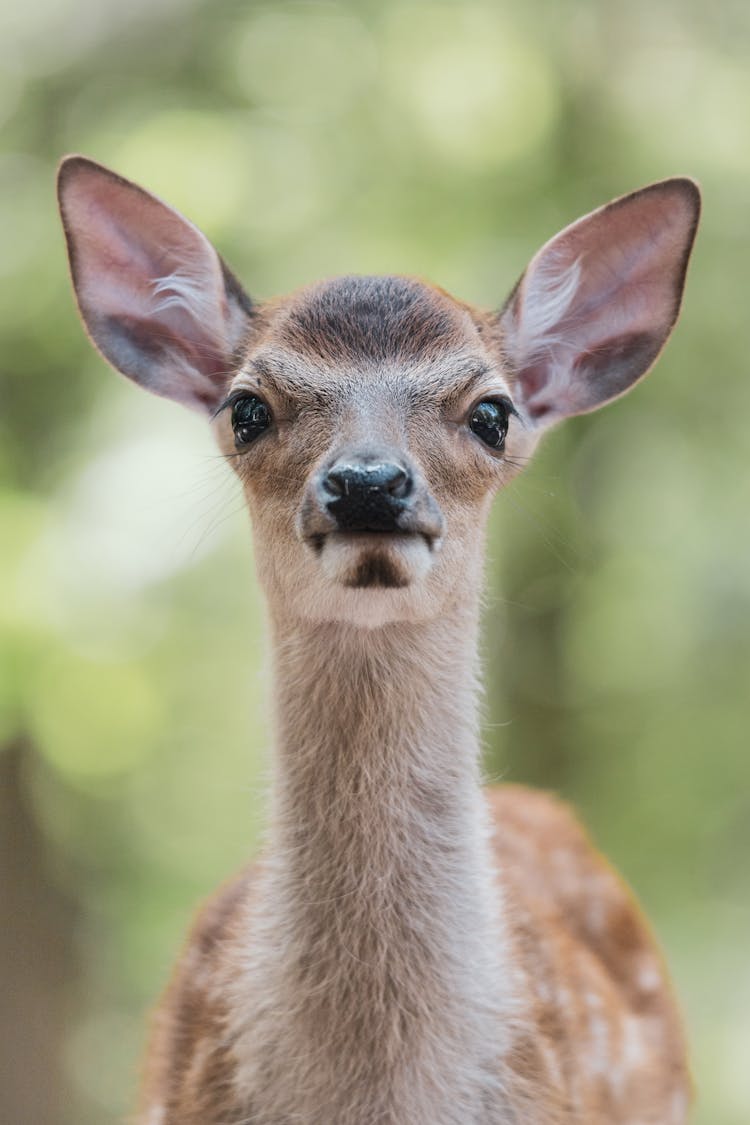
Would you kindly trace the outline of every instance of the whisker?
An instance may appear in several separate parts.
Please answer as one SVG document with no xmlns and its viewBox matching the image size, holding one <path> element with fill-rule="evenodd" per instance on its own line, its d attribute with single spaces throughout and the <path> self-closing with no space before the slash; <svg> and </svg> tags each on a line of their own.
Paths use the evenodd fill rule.
<svg viewBox="0 0 750 1125">
<path fill-rule="evenodd" d="M 190 558 L 194 559 L 205 541 L 212 536 L 215 535 L 219 528 L 245 510 L 244 498 L 240 498 L 239 500 L 233 507 L 226 511 L 220 511 L 210 523 L 203 528 L 196 541 L 190 554 Z"/>
<path fill-rule="evenodd" d="M 553 532 L 544 526 L 540 518 L 522 503 L 514 495 L 508 494 L 508 501 L 527 523 L 533 526 L 539 532 L 541 540 L 561 566 L 571 574 L 576 574 L 576 568 L 570 560 L 564 556 L 560 548 L 566 547 L 572 554 L 576 554 L 573 543 L 559 532 Z M 558 544 L 554 542 L 553 534 L 557 536 Z"/>
</svg>

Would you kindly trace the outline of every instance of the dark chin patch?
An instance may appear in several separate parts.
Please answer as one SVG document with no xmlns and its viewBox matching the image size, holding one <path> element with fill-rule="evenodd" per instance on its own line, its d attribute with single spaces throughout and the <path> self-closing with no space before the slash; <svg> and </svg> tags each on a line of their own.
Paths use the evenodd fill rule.
<svg viewBox="0 0 750 1125">
<path fill-rule="evenodd" d="M 390 558 L 377 552 L 366 555 L 347 578 L 344 584 L 350 588 L 402 588 L 408 585 L 408 581 Z"/>
</svg>

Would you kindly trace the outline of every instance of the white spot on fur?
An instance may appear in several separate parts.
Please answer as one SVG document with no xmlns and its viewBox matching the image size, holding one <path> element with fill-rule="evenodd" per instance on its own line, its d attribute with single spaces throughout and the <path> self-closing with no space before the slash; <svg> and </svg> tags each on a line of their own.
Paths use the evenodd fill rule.
<svg viewBox="0 0 750 1125">
<path fill-rule="evenodd" d="M 597 1011 L 601 1009 L 603 1005 L 602 999 L 597 992 L 586 992 L 585 1001 L 588 1008 L 593 1011 Z"/>
<path fill-rule="evenodd" d="M 572 1005 L 572 999 L 570 993 L 563 987 L 559 987 L 557 990 L 557 1006 L 563 1011 L 568 1011 Z"/>
<path fill-rule="evenodd" d="M 652 993 L 658 991 L 662 986 L 662 976 L 655 962 L 650 958 L 643 961 L 636 977 L 637 986 L 641 992 Z"/>
<path fill-rule="evenodd" d="M 589 1063 L 592 1075 L 606 1077 L 613 1081 L 617 1081 L 617 1071 L 612 1065 L 610 1037 L 609 1026 L 606 1019 L 599 1013 L 591 1015 L 588 1026 L 590 1047 Z"/>
<path fill-rule="evenodd" d="M 562 1089 L 564 1086 L 565 1080 L 559 1055 L 557 1050 L 540 1039 L 540 1044 L 549 1076 L 554 1085 Z"/>
<path fill-rule="evenodd" d="M 604 933 L 607 923 L 607 902 L 603 899 L 593 899 L 589 904 L 587 912 L 587 926 L 591 933 L 597 935 Z"/>
<path fill-rule="evenodd" d="M 681 1088 L 677 1088 L 673 1093 L 670 1104 L 670 1110 L 669 1125 L 683 1125 L 687 1120 L 689 1105 L 689 1097 L 686 1091 Z"/>
<path fill-rule="evenodd" d="M 643 1020 L 636 1017 L 630 1016 L 625 1019 L 623 1026 L 621 1048 L 623 1064 L 626 1070 L 635 1070 L 642 1066 L 647 1060 L 648 1056 L 644 1034 Z"/>
<path fill-rule="evenodd" d="M 543 1003 L 548 1004 L 552 1002 L 553 994 L 549 981 L 545 977 L 541 976 L 534 978 L 533 983 L 535 987 L 537 996 Z"/>
</svg>

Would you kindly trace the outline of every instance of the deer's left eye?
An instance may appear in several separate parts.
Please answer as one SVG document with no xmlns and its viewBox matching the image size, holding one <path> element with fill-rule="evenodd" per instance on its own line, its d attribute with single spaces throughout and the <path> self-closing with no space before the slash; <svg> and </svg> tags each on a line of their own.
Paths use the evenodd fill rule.
<svg viewBox="0 0 750 1125">
<path fill-rule="evenodd" d="M 502 450 L 507 434 L 511 409 L 510 405 L 502 400 L 486 400 L 477 404 L 472 413 L 469 420 L 469 427 L 486 445 L 495 450 Z"/>
<path fill-rule="evenodd" d="M 235 437 L 235 444 L 239 447 L 245 446 L 261 435 L 271 424 L 271 414 L 269 408 L 265 402 L 257 396 L 248 394 L 235 399 L 232 405 L 232 425 Z"/>
</svg>

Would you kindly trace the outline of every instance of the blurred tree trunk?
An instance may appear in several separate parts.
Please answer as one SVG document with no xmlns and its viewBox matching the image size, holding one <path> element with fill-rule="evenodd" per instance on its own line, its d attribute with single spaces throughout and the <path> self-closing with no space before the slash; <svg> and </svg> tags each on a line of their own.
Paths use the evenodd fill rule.
<svg viewBox="0 0 750 1125">
<path fill-rule="evenodd" d="M 34 817 L 24 781 L 33 752 L 30 742 L 22 736 L 0 750 L 0 1121 L 13 1125 L 60 1125 L 68 1119 L 66 1090 L 61 1058 L 65 1027 L 66 1003 L 76 971 L 72 940 L 75 912 L 71 903 L 52 882 L 45 856 L 46 844 Z"/>
</svg>

